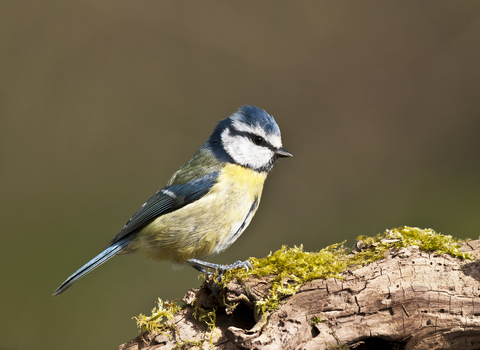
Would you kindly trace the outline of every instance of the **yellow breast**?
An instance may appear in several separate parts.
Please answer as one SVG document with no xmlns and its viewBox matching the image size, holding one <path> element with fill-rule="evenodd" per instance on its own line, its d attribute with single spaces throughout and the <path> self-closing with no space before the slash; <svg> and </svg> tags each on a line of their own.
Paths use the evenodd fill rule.
<svg viewBox="0 0 480 350">
<path fill-rule="evenodd" d="M 243 230 L 238 231 L 244 221 L 246 227 L 255 213 L 258 205 L 249 213 L 255 200 L 259 203 L 267 173 L 261 173 L 233 164 L 229 164 L 224 167 L 215 184 L 207 195 L 192 203 L 173 212 L 160 216 L 142 230 L 133 244 L 134 249 L 155 260 L 170 260 L 181 263 L 193 258 L 202 259 L 220 252 L 224 250 L 238 238 Z"/>
</svg>

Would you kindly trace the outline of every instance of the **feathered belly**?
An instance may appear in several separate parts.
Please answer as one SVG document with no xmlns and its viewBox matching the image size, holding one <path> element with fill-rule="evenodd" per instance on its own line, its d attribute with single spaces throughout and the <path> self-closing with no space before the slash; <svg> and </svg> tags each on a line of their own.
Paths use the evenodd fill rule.
<svg viewBox="0 0 480 350">
<path fill-rule="evenodd" d="M 154 260 L 170 260 L 179 263 L 183 263 L 192 258 L 201 259 L 221 252 L 229 247 L 241 234 L 249 224 L 258 207 L 266 175 L 235 165 L 227 165 L 219 176 L 218 181 L 207 194 L 198 200 L 170 213 L 158 217 L 139 232 L 132 248 Z"/>
</svg>

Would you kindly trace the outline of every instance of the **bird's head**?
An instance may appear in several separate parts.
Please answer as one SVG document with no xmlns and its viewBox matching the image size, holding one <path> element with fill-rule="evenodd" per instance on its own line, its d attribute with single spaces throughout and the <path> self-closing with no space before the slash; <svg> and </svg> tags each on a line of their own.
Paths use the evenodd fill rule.
<svg viewBox="0 0 480 350">
<path fill-rule="evenodd" d="M 236 112 L 229 117 L 219 122 L 209 139 L 208 143 L 214 153 L 222 153 L 226 155 L 229 161 L 259 171 L 270 171 L 273 166 L 280 157 L 290 157 L 292 155 L 282 147 L 282 143 L 280 130 L 273 117 L 263 110 L 254 106 L 243 106 Z"/>
</svg>

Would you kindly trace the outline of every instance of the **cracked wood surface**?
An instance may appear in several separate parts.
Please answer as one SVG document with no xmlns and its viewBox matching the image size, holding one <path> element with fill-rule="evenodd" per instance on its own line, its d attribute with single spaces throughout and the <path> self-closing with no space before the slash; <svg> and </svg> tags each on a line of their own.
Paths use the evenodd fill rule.
<svg viewBox="0 0 480 350">
<path fill-rule="evenodd" d="M 167 335 L 144 334 L 143 341 L 141 336 L 119 347 L 123 350 L 144 349 L 152 350 L 173 348 L 179 344 L 189 348 L 186 340 L 192 341 L 203 340 L 202 348 L 233 349 L 329 349 L 345 344 L 354 349 L 399 349 L 412 350 L 435 349 L 480 349 L 480 260 L 464 260 L 422 251 L 414 246 L 399 251 L 391 250 L 384 258 L 359 269 L 346 271 L 341 279 L 315 280 L 304 284 L 295 295 L 284 299 L 279 308 L 269 315 L 267 321 L 253 312 L 255 302 L 268 294 L 269 284 L 267 278 L 251 278 L 242 284 L 230 282 L 220 295 L 222 302 L 210 295 L 211 279 L 198 289 L 187 292 L 185 300 L 190 303 L 197 297 L 204 308 L 217 307 L 216 327 L 214 332 L 206 332 L 206 326 L 193 318 L 193 308 L 189 306 L 175 317 L 177 331 Z M 468 251 L 476 258 L 480 257 L 480 240 L 462 243 L 462 251 Z"/>
</svg>

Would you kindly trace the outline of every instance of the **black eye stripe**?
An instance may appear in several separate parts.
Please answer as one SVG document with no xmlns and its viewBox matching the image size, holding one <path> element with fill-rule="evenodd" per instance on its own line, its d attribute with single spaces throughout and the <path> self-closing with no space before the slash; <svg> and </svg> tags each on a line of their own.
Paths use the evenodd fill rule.
<svg viewBox="0 0 480 350">
<path fill-rule="evenodd" d="M 277 149 L 272 145 L 262 136 L 252 133 L 248 132 L 240 131 L 233 129 L 232 132 L 233 135 L 236 135 L 245 137 L 251 140 L 255 145 L 254 138 L 258 136 L 259 136 L 263 139 L 263 143 L 260 145 L 258 146 L 263 147 L 265 147 L 273 151 L 274 151 Z"/>
</svg>

